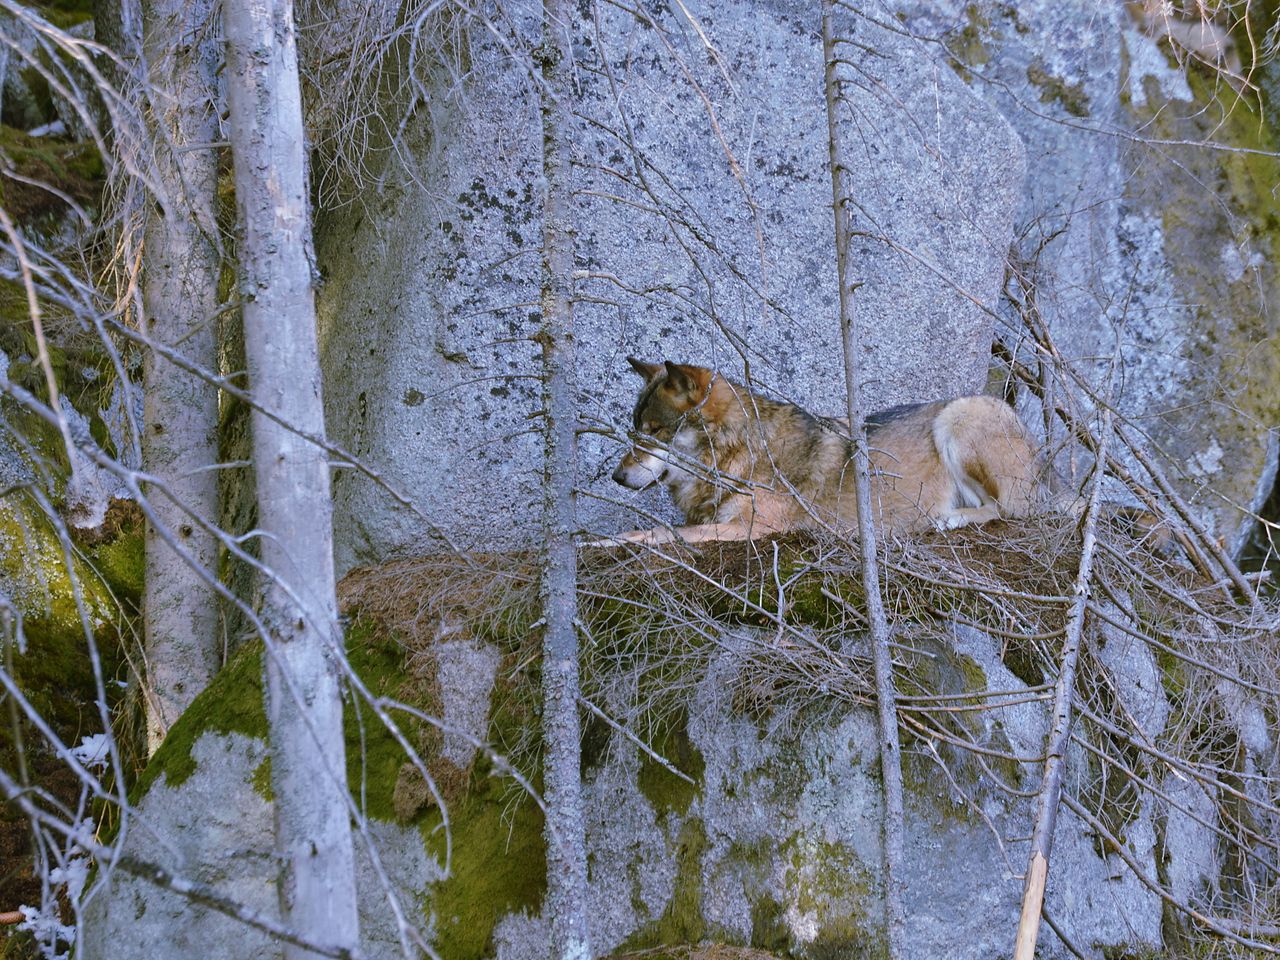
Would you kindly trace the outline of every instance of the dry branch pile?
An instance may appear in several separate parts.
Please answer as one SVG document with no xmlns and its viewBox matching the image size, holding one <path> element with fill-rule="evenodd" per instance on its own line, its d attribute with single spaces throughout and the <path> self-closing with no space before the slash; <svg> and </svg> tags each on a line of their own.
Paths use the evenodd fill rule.
<svg viewBox="0 0 1280 960">
<path fill-rule="evenodd" d="M 1092 826 L 1100 850 L 1137 867 L 1124 833 L 1145 802 L 1201 818 L 1168 784 L 1192 784 L 1217 810 L 1206 824 L 1218 839 L 1219 880 L 1190 900 L 1173 895 L 1158 876 L 1140 875 L 1167 900 L 1167 931 L 1192 938 L 1216 927 L 1219 934 L 1253 941 L 1272 929 L 1280 804 L 1275 760 L 1252 752 L 1245 718 L 1252 710 L 1274 721 L 1280 666 L 1272 649 L 1280 615 L 1273 601 L 1243 602 L 1231 594 L 1229 581 L 1209 579 L 1120 520 L 1102 520 L 1085 619 L 1064 803 Z M 653 744 L 689 701 L 713 658 L 731 645 L 738 658 L 736 703 L 771 727 L 816 710 L 840 711 L 874 702 L 856 544 L 797 534 L 754 542 L 584 553 L 580 579 L 583 697 L 639 739 Z M 957 788 L 978 776 L 1014 797 L 1032 795 L 1042 761 L 983 735 L 976 715 L 1034 701 L 1049 707 L 1081 549 L 1080 530 L 1071 517 L 1056 515 L 887 543 L 881 584 L 894 641 L 904 753 L 935 763 Z M 531 553 L 425 557 L 352 572 L 340 589 L 345 609 L 397 636 L 417 663 L 441 640 L 468 636 L 500 646 L 504 656 L 494 710 L 505 696 L 532 706 L 538 661 L 537 558 Z M 1001 690 L 980 676 L 956 689 L 935 665 L 948 657 L 958 624 L 996 638 L 1004 665 L 1022 682 Z M 537 725 L 495 733 L 510 740 L 495 745 L 520 767 L 535 760 Z M 1137 677 L 1124 669 L 1145 664 L 1155 669 Z"/>
</svg>

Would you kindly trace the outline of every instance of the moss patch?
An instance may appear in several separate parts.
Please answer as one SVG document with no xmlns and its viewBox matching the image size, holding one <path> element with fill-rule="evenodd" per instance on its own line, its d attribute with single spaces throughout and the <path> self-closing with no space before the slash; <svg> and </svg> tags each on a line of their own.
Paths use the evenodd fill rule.
<svg viewBox="0 0 1280 960">
<path fill-rule="evenodd" d="M 115 607 L 103 581 L 84 561 L 72 552 L 72 562 L 68 568 L 64 548 L 53 522 L 26 492 L 18 490 L 0 499 L 0 582 L 6 584 L 8 593 L 23 614 L 28 627 L 60 635 L 81 635 L 82 625 L 75 599 L 75 587 L 79 589 L 90 623 L 114 621 Z"/>
<path fill-rule="evenodd" d="M 94 12 L 94 0 L 36 0 L 31 5 L 49 22 L 65 30 L 70 27 L 92 19 Z"/>
<path fill-rule="evenodd" d="M 1040 101 L 1047 104 L 1056 103 L 1071 116 L 1083 118 L 1090 116 L 1090 104 L 1083 83 L 1069 84 L 1064 80 L 1050 72 L 1043 60 L 1037 57 L 1028 66 L 1026 70 L 1027 81 L 1040 90 Z"/>
<path fill-rule="evenodd" d="M 664 735 L 650 744 L 654 751 L 691 779 L 692 783 L 678 777 L 647 754 L 643 754 L 638 777 L 638 787 L 659 814 L 668 813 L 684 816 L 700 790 L 705 764 L 701 753 L 693 743 L 687 733 L 687 715 L 682 712 L 665 725 Z"/>
<path fill-rule="evenodd" d="M 759 896 L 752 905 L 751 914 L 752 928 L 751 943 L 753 947 L 759 947 L 771 950 L 784 951 L 788 948 L 790 941 L 790 931 L 785 921 L 783 906 L 769 896 Z"/>
<path fill-rule="evenodd" d="M 883 932 L 879 930 L 879 922 L 870 919 L 872 909 L 877 909 L 880 895 L 870 872 L 853 851 L 841 844 L 816 842 L 806 837 L 792 838 L 783 855 L 789 861 L 784 882 L 799 914 L 821 918 L 816 939 L 804 945 L 803 952 L 816 960 L 834 960 L 838 957 L 868 958 L 886 956 Z"/>
<path fill-rule="evenodd" d="M 993 38 L 990 20 L 979 5 L 971 4 L 965 8 L 964 24 L 944 36 L 943 43 L 945 48 L 952 57 L 951 64 L 958 74 L 968 83 L 973 79 L 971 69 L 986 65 L 991 59 L 990 44 Z"/>
<path fill-rule="evenodd" d="M 627 939 L 623 949 L 634 950 L 671 944 L 696 943 L 704 939 L 710 931 L 702 913 L 702 863 L 707 844 L 705 827 L 701 818 L 689 817 L 682 824 L 676 837 L 675 852 L 677 871 L 672 898 L 661 917 Z"/>
<path fill-rule="evenodd" d="M 111 589 L 117 598 L 126 600 L 134 610 L 140 606 L 145 576 L 145 521 L 139 508 L 132 501 L 112 500 L 103 523 L 97 529 L 73 531 L 77 545 L 82 548 L 92 567 Z"/>
<path fill-rule="evenodd" d="M 179 786 L 196 770 L 191 748 L 204 732 L 235 733 L 266 741 L 268 732 L 262 689 L 263 649 L 259 642 L 244 647 L 195 700 L 171 730 L 131 792 L 135 801 L 163 774 L 169 787 Z M 366 707 L 358 711 L 348 702 L 344 714 L 349 783 L 353 796 L 365 803 L 368 815 L 385 820 L 394 820 L 393 790 L 403 754 L 389 731 Z M 356 626 L 346 638 L 349 663 L 375 696 L 397 693 L 403 680 L 403 655 L 393 640 L 376 638 L 367 626 Z M 266 762 L 255 773 L 255 778 L 270 767 Z"/>
<path fill-rule="evenodd" d="M 487 778 L 479 782 L 476 789 L 452 814 L 452 876 L 436 886 L 432 897 L 435 915 L 435 948 L 439 955 L 454 960 L 477 960 L 492 953 L 492 933 L 498 921 L 508 913 L 538 913 L 546 890 L 546 859 L 542 812 L 527 798 L 513 804 L 503 804 L 503 786 L 495 779 Z M 445 843 L 441 816 L 436 810 L 421 827 L 429 848 L 440 862 L 444 863 Z"/>
<path fill-rule="evenodd" d="M 16 174 L 36 184 L 28 183 L 8 177 L 0 177 L 0 202 L 17 222 L 31 227 L 67 212 L 67 204 L 57 193 L 67 195 L 82 206 L 96 203 L 101 190 L 104 174 L 103 161 L 92 141 L 74 143 L 50 138 L 34 138 L 22 131 L 0 124 L 0 152 Z M 32 77 L 37 85 L 43 85 L 43 80 L 36 75 Z"/>
<path fill-rule="evenodd" d="M 389 730 L 360 697 L 348 697 L 344 713 L 344 730 L 347 747 L 348 780 L 353 796 L 367 815 L 385 821 L 396 821 L 395 787 L 404 757 L 403 749 Z M 404 680 L 404 661 L 402 649 L 390 639 L 376 635 L 368 625 L 358 623 L 348 633 L 347 650 L 350 665 L 375 697 L 389 696 L 398 699 Z"/>
<path fill-rule="evenodd" d="M 177 787 L 187 780 L 197 768 L 191 752 L 196 740 L 206 732 L 228 734 L 233 732 L 262 740 L 267 738 L 267 724 L 262 693 L 263 648 L 258 642 L 245 647 L 217 675 L 209 686 L 197 697 L 174 725 L 131 791 L 131 801 L 136 803 L 162 774 L 168 787 Z"/>
<path fill-rule="evenodd" d="M 449 806 L 453 876 L 438 885 L 432 899 L 436 915 L 436 946 L 441 955 L 462 960 L 486 956 L 495 923 L 508 912 L 539 911 L 545 889 L 546 864 L 541 811 L 528 797 L 511 802 L 506 778 L 490 777 L 482 764 L 458 791 L 463 797 Z M 168 786 L 178 786 L 196 771 L 191 748 L 204 732 L 238 733 L 265 741 L 268 731 L 262 697 L 263 647 L 255 642 L 241 650 L 175 724 L 130 794 L 135 802 L 163 775 Z M 405 756 L 398 743 L 368 707 L 356 708 L 349 701 L 343 715 L 351 793 L 372 818 L 390 821 L 417 820 L 428 851 L 444 863 L 446 853 L 442 815 L 437 807 L 417 804 L 407 816 L 397 816 L 396 789 Z M 394 639 L 373 630 L 367 622 L 355 625 L 346 639 L 349 663 L 374 695 L 400 698 L 407 683 L 403 649 Z M 271 800 L 270 760 L 268 756 L 252 773 L 252 784 L 265 799 Z"/>
<path fill-rule="evenodd" d="M 274 794 L 271 781 L 271 767 L 270 758 L 268 755 L 253 772 L 251 780 L 254 789 L 268 804 L 274 800 Z"/>
<path fill-rule="evenodd" d="M 97 704 L 99 696 L 93 672 L 89 644 L 74 594 L 74 583 L 79 589 L 88 623 L 101 662 L 109 705 L 121 691 L 114 681 L 123 677 L 123 655 L 118 626 L 118 610 L 100 577 L 74 553 L 70 568 L 54 524 L 23 490 L 0 499 L 0 585 L 21 614 L 25 653 L 14 648 L 11 673 L 33 706 L 60 735 L 74 743 L 84 735 L 103 729 Z M 0 731 L 0 749 L 8 750 L 13 742 L 7 726 Z"/>
</svg>

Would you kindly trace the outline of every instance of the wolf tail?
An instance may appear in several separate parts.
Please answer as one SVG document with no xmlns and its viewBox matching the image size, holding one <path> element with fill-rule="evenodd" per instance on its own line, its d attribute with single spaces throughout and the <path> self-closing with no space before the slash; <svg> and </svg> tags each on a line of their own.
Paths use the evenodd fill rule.
<svg viewBox="0 0 1280 960">
<path fill-rule="evenodd" d="M 1039 511 L 1041 500 L 1036 451 L 1023 425 L 1012 408 L 994 397 L 974 396 L 958 399 L 946 404 L 933 421 L 933 438 L 941 463 L 953 482 L 957 501 L 955 508 L 977 508 L 993 504 L 999 507 L 999 515 L 1009 518 L 1025 517 Z"/>
</svg>

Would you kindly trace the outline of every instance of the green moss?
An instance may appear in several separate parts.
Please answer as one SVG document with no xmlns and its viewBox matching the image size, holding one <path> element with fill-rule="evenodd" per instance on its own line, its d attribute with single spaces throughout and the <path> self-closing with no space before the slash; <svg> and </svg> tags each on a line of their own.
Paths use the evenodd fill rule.
<svg viewBox="0 0 1280 960">
<path fill-rule="evenodd" d="M 266 741 L 268 732 L 262 693 L 263 647 L 258 643 L 247 645 L 224 667 L 175 724 L 133 789 L 136 800 L 163 774 L 169 787 L 181 785 L 196 769 L 190 752 L 199 736 L 205 732 L 236 733 Z M 371 817 L 394 821 L 392 796 L 403 752 L 385 726 L 366 708 L 357 710 L 349 701 L 344 712 L 349 784 L 353 794 Z M 398 693 L 404 674 L 402 653 L 393 640 L 375 638 L 366 626 L 356 625 L 347 638 L 348 660 L 375 697 Z M 255 771 L 255 785 L 270 767 L 266 762 Z"/>
<path fill-rule="evenodd" d="M 513 804 L 503 803 L 503 786 L 493 778 L 485 778 L 461 804 L 451 811 L 452 841 L 452 876 L 435 886 L 432 898 L 435 914 L 435 936 L 433 945 L 439 956 L 455 960 L 477 960 L 492 953 L 492 931 L 505 914 L 521 912 L 535 914 L 540 911 L 546 888 L 546 863 L 543 816 L 537 806 L 526 798 Z M 446 850 L 441 815 L 435 810 L 421 827 L 430 851 L 443 863 Z"/>
<path fill-rule="evenodd" d="M 784 909 L 781 904 L 767 896 L 761 896 L 754 901 L 751 908 L 752 930 L 751 945 L 758 948 L 781 952 L 787 950 L 790 944 L 790 931 L 785 921 Z"/>
<path fill-rule="evenodd" d="M 395 822 L 394 789 L 404 757 L 403 749 L 393 735 L 361 698 L 348 699 L 344 714 L 344 730 L 347 747 L 348 780 L 353 795 L 367 815 L 385 821 Z M 392 639 L 378 636 L 367 624 L 358 623 L 348 632 L 347 651 L 350 664 L 375 697 L 398 697 L 404 678 L 403 650 Z"/>
<path fill-rule="evenodd" d="M 799 835 L 790 841 L 784 855 L 790 861 L 783 881 L 798 912 L 823 918 L 817 937 L 803 949 L 807 956 L 821 960 L 840 958 L 887 958 L 884 939 L 879 922 L 871 919 L 874 910 L 878 912 L 880 897 L 871 872 L 851 849 L 842 844 L 817 841 Z"/>
<path fill-rule="evenodd" d="M 6 439 L 28 467 L 42 480 L 44 489 L 56 499 L 61 497 L 69 467 L 64 442 L 58 429 L 33 412 L 14 403 L 0 400 L 0 422 L 7 434 Z M 0 308 L 2 310 L 6 283 L 0 280 Z M 0 321 L 0 334 L 8 328 Z M 10 381 L 16 382 L 11 364 Z M 0 343 L 0 349 L 6 349 L 6 345 Z M 25 311 L 22 316 L 25 323 Z"/>
<path fill-rule="evenodd" d="M 73 553 L 70 568 L 57 530 L 51 520 L 26 492 L 20 490 L 0 499 L 0 579 L 23 615 L 28 628 L 67 638 L 82 638 L 82 625 L 75 599 L 75 588 L 78 584 L 87 615 L 92 625 L 114 621 L 116 610 L 104 583 L 91 567 Z"/>
<path fill-rule="evenodd" d="M 267 724 L 262 695 L 263 648 L 259 642 L 246 646 L 221 670 L 210 685 L 197 697 L 170 731 L 131 791 L 131 798 L 135 803 L 160 776 L 164 776 L 167 786 L 179 786 L 195 772 L 196 765 L 191 753 L 195 742 L 205 732 L 228 734 L 233 732 L 263 740 L 267 738 Z"/>
<path fill-rule="evenodd" d="M 1176 656 L 1170 650 L 1154 646 L 1152 647 L 1162 686 L 1171 703 L 1181 702 L 1187 689 L 1188 681 L 1185 662 Z M 1155 634 L 1167 645 L 1170 638 Z"/>
<path fill-rule="evenodd" d="M 990 685 L 985 670 L 974 658 L 953 652 L 954 661 L 962 680 L 963 690 L 977 692 L 986 691 Z M 977 704 L 977 699 L 965 702 Z"/>
<path fill-rule="evenodd" d="M 647 754 L 643 755 L 638 778 L 639 789 L 657 811 L 684 816 L 700 790 L 705 764 L 701 753 L 689 738 L 687 730 L 687 715 L 682 712 L 666 725 L 666 732 L 651 745 L 652 749 L 695 782 L 691 783 L 676 776 Z"/>
<path fill-rule="evenodd" d="M 981 67 L 990 61 L 991 53 L 989 45 L 992 38 L 991 22 L 978 4 L 971 4 L 965 8 L 965 24 L 944 36 L 943 43 L 952 58 L 951 65 L 966 83 L 972 80 L 971 68 Z"/>
<path fill-rule="evenodd" d="M 704 939 L 709 931 L 702 912 L 702 863 L 707 844 L 704 822 L 698 817 L 689 817 L 682 823 L 676 838 L 675 854 L 677 870 L 672 897 L 661 917 L 647 925 L 627 939 L 624 949 L 635 950 L 676 943 L 697 943 Z"/>
<path fill-rule="evenodd" d="M 124 533 L 88 550 L 94 568 L 116 594 L 137 603 L 141 600 L 145 575 L 145 543 L 140 523 L 138 528 Z"/>
<path fill-rule="evenodd" d="M 99 197 L 105 172 L 102 159 L 92 141 L 72 143 L 52 138 L 35 138 L 15 128 L 0 125 L 0 152 L 21 176 L 53 188 L 83 205 L 95 203 Z M 66 213 L 66 203 L 47 189 L 3 177 L 0 181 L 0 201 L 19 222 L 33 226 L 43 218 Z M 22 72 L 38 97 L 48 86 L 32 66 Z M 52 108 L 46 103 L 44 110 L 49 113 Z"/>
<path fill-rule="evenodd" d="M 271 781 L 271 769 L 270 756 L 263 759 L 252 775 L 251 780 L 254 790 L 268 803 L 273 802 L 274 798 L 274 793 Z"/>
<path fill-rule="evenodd" d="M 979 693 L 990 689 L 990 683 L 985 671 L 977 661 L 942 644 L 930 641 L 921 646 L 928 655 L 912 662 L 902 682 L 902 692 L 921 695 L 934 694 L 954 697 L 969 692 Z M 977 813 L 950 788 L 939 789 L 947 782 L 929 751 L 904 751 L 902 767 L 904 785 L 909 795 L 935 812 L 941 820 L 967 824 L 976 822 Z M 990 712 L 979 709 L 971 711 L 955 710 L 932 715 L 929 719 L 961 739 L 971 741 L 985 748 L 1010 754 L 1014 753 L 1010 742 L 998 720 L 990 721 Z M 960 788 L 972 799 L 991 790 L 992 785 L 973 753 L 941 740 L 932 744 Z M 986 756 L 982 761 L 1008 784 L 1017 787 L 1023 774 L 1022 766 L 1010 757 Z M 951 699 L 949 706 L 982 707 L 989 702 L 982 697 Z"/>
<path fill-rule="evenodd" d="M 94 14 L 94 0 L 36 0 L 32 5 L 46 20 L 64 30 L 92 19 Z"/>
<path fill-rule="evenodd" d="M 48 519 L 13 495 L 0 502 L 0 584 L 21 611 L 25 653 L 13 645 L 6 668 L 33 708 L 60 737 L 73 744 L 86 734 L 103 730 L 99 688 L 94 675 L 89 638 L 78 615 L 60 545 Z M 122 646 L 113 603 L 92 571 L 77 558 L 72 565 L 82 590 L 94 645 L 101 664 L 108 711 L 114 708 L 123 689 L 115 682 L 126 675 Z M 0 725 L 0 760 L 14 770 L 15 731 L 6 723 Z M 40 743 L 39 737 L 29 730 L 28 735 Z M 42 756 L 30 761 L 40 766 Z"/>
<path fill-rule="evenodd" d="M 449 807 L 452 842 L 452 875 L 436 887 L 433 898 L 436 920 L 436 948 L 442 956 L 464 960 L 486 956 L 496 921 L 510 912 L 540 910 L 545 887 L 546 868 L 542 813 L 528 797 L 512 803 L 504 788 L 510 782 L 478 770 L 465 798 Z M 204 732 L 237 733 L 263 740 L 269 735 L 262 700 L 262 644 L 251 644 L 241 650 L 175 724 L 131 793 L 135 801 L 162 776 L 170 787 L 180 784 L 196 771 L 191 748 Z M 394 789 L 404 757 L 400 746 L 368 708 L 358 709 L 348 703 L 344 716 L 350 790 L 371 818 L 395 822 Z M 403 652 L 396 642 L 358 621 L 347 637 L 348 660 L 374 695 L 400 697 L 405 679 Z M 444 828 L 438 808 L 422 812 L 417 819 L 427 850 L 445 862 Z M 253 788 L 266 799 L 272 799 L 269 756 L 252 773 Z"/>
</svg>

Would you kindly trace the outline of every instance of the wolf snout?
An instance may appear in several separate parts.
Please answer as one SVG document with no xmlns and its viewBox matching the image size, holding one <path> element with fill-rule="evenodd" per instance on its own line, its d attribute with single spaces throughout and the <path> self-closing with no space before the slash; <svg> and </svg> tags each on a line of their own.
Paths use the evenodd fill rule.
<svg viewBox="0 0 1280 960">
<path fill-rule="evenodd" d="M 632 490 L 643 490 L 664 479 L 667 473 L 666 466 L 650 457 L 640 461 L 632 455 L 625 456 L 612 474 L 612 479 L 620 485 Z"/>
</svg>

